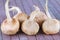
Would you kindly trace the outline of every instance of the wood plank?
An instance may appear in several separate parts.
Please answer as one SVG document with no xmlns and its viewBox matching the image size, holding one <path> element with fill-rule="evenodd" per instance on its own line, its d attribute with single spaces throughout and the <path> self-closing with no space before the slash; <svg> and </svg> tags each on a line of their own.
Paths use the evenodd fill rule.
<svg viewBox="0 0 60 40">
<path fill-rule="evenodd" d="M 0 31 L 0 35 L 1 35 L 0 38 L 2 40 L 2 37 L 3 37 L 3 40 L 59 40 L 60 39 L 60 35 L 59 35 L 60 33 L 59 34 L 53 35 L 51 36 L 51 35 L 46 35 L 42 33 L 38 33 L 36 36 L 29 36 L 21 32 L 21 33 L 19 32 L 20 33 L 12 36 L 8 36 L 3 34 L 1 35 L 1 31 Z M 44 0 L 38 0 L 38 1 L 37 0 L 33 0 L 33 1 L 32 0 L 27 0 L 26 2 L 25 0 L 10 0 L 10 4 L 8 5 L 13 6 L 14 5 L 14 6 L 17 6 L 22 9 L 21 10 L 29 15 L 31 13 L 31 11 L 33 11 L 33 5 L 35 4 L 35 5 L 38 5 L 39 7 L 43 11 L 45 10 L 43 8 L 44 8 L 44 3 L 46 2 Z M 48 6 L 49 6 L 49 11 L 53 18 L 54 18 L 53 13 L 57 19 L 60 19 L 60 18 L 59 18 L 60 16 L 59 16 L 60 15 L 59 13 L 60 13 L 59 11 L 60 11 L 59 7 L 60 8 L 59 6 L 60 6 L 60 5 L 59 5 L 55 1 L 53 2 L 53 0 L 49 0 L 49 5 Z M 6 15 L 5 15 L 5 9 L 4 9 L 4 5 L 6 0 L 3 1 L 1 0 L 0 1 L 1 4 L 0 5 L 1 8 L 0 8 L 0 13 L 2 14 L 0 15 L 0 25 L 1 23 L 6 18 Z M 13 1 L 15 1 L 16 3 L 13 2 Z M 57 0 L 56 1 L 58 1 L 59 4 L 59 1 Z M 12 16 L 13 14 L 11 14 Z M 43 5 L 43 8 L 42 8 Z M 37 39 L 36 39 L 37 36 Z M 55 4 L 57 4 L 55 5 Z M 56 5 L 58 5 L 56 6 Z M 11 3 L 12 2 L 12 3 Z M 58 13 L 58 14 L 57 13 Z M 4 15 L 3 15 L 4 14 Z M 59 16 L 59 17 L 58 17 Z M 18 35 L 19 35 L 19 36 Z"/>
<path fill-rule="evenodd" d="M 4 1 L 0 0 L 0 23 L 1 25 L 2 19 L 2 12 L 1 11 L 4 11 L 1 9 L 3 9 L 2 5 L 3 7 L 3 2 Z"/>
<path fill-rule="evenodd" d="M 3 40 L 11 40 L 10 37 L 10 36 L 3 34 L 2 35 Z"/>
<path fill-rule="evenodd" d="M 45 12 L 45 0 L 38 0 L 38 2 L 40 5 L 43 12 Z"/>
<path fill-rule="evenodd" d="M 50 7 L 53 12 L 54 12 L 53 15 L 55 15 L 56 18 L 60 20 L 60 16 L 58 15 L 60 15 L 56 8 L 58 7 L 55 7 L 59 5 L 55 5 L 51 0 L 49 5 L 52 5 Z M 58 13 L 58 14 L 57 15 L 57 13 Z"/>
<path fill-rule="evenodd" d="M 58 5 L 56 1 L 54 2 L 51 1 L 52 4 L 57 12 L 60 13 L 60 8 L 59 10 L 60 6 L 60 5 Z"/>
<path fill-rule="evenodd" d="M 36 36 L 37 40 L 45 40 L 44 36 L 42 35 L 45 35 L 40 33 L 40 31 Z"/>
<path fill-rule="evenodd" d="M 26 1 L 25 0 L 21 0 L 21 2 L 24 8 L 26 13 L 29 15 L 31 12 L 29 7 Z"/>
<path fill-rule="evenodd" d="M 32 1 L 33 0 L 27 0 L 27 2 L 31 12 L 35 10 L 34 9 L 33 5 L 34 5 Z"/>
<path fill-rule="evenodd" d="M 9 5 L 10 9 L 12 6 L 17 6 L 15 2 L 15 0 L 10 0 Z M 10 16 L 12 17 L 17 14 L 15 11 L 10 11 Z"/>
<path fill-rule="evenodd" d="M 60 40 L 60 35 L 56 34 L 57 35 L 52 35 L 53 39 L 56 40 Z"/>
<path fill-rule="evenodd" d="M 53 12 L 49 6 L 49 12 L 52 17 L 52 18 L 56 18 L 53 14 Z"/>
<path fill-rule="evenodd" d="M 38 0 L 42 6 L 44 8 L 45 8 L 45 4 L 46 0 Z"/>
<path fill-rule="evenodd" d="M 20 8 L 22 12 L 26 12 L 23 10 L 25 10 L 22 4 L 21 0 L 16 0 L 16 5 Z"/>
<path fill-rule="evenodd" d="M 54 5 L 56 9 L 59 10 L 60 10 L 59 7 L 60 9 L 60 5 L 58 4 L 59 2 L 58 3 L 55 1 L 54 0 L 50 0 L 50 2 L 52 2 L 53 5 L 53 7 Z M 53 3 L 52 1 L 54 1 Z"/>
<path fill-rule="evenodd" d="M 19 35 L 19 39 L 22 40 L 28 40 L 28 39 L 27 35 L 22 32 L 18 32 L 21 33 Z"/>
<path fill-rule="evenodd" d="M 45 12 L 44 9 L 39 1 L 40 0 L 36 1 L 38 0 L 32 0 L 34 4 L 38 6 L 39 7 L 41 11 Z"/>
<path fill-rule="evenodd" d="M 59 3 L 60 0 L 55 0 L 56 3 L 58 3 L 56 4 L 60 6 L 60 1 Z"/>
<path fill-rule="evenodd" d="M 20 34 L 15 34 L 17 35 L 12 35 L 11 38 L 11 40 L 19 40 L 19 36 L 18 35 Z"/>
<path fill-rule="evenodd" d="M 3 0 L 0 0 L 0 21 L 1 19 L 0 23 L 0 25 L 5 18 L 6 18 L 5 13 L 3 2 Z M 3 16 L 3 14 L 4 14 L 4 15 Z"/>
<path fill-rule="evenodd" d="M 27 38 L 28 36 L 28 40 L 36 40 L 35 34 L 34 36 L 29 36 L 28 34 Z"/>
<path fill-rule="evenodd" d="M 9 7 L 13 6 L 17 6 L 15 2 L 17 0 L 10 0 L 9 5 Z"/>
<path fill-rule="evenodd" d="M 46 40 L 53 40 L 53 37 L 50 35 L 44 35 L 46 34 L 43 35 Z"/>
</svg>

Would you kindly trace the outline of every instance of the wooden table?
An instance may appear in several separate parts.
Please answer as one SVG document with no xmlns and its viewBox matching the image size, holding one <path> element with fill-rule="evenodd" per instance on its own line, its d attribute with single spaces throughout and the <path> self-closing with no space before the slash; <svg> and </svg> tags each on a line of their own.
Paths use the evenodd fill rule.
<svg viewBox="0 0 60 40">
<path fill-rule="evenodd" d="M 40 32 L 36 35 L 34 36 L 29 36 L 20 31 L 15 35 L 10 36 L 4 35 L 0 30 L 0 40 L 60 40 L 60 31 L 58 34 L 52 35 L 48 35 L 44 34 L 42 31 L 38 31 Z M 44 8 L 45 6 L 44 7 L 45 3 L 45 0 L 10 0 L 9 6 L 11 7 L 12 6 L 17 6 L 24 12 L 29 15 L 33 10 L 34 10 L 33 5 L 37 5 L 40 9 L 41 11 L 45 12 Z M 49 5 L 48 3 L 49 9 L 49 11 L 52 17 L 58 19 L 60 19 L 60 0 L 49 0 Z M 5 12 L 5 8 L 4 8 L 6 0 L 0 0 L 0 26 L 2 22 L 6 17 Z M 13 12 L 9 12 L 11 13 L 11 17 L 13 17 L 15 14 Z"/>
</svg>

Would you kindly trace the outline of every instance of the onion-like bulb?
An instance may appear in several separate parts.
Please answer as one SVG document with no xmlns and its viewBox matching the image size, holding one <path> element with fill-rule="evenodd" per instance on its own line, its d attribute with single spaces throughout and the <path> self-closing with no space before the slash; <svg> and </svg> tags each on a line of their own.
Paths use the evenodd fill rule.
<svg viewBox="0 0 60 40">
<path fill-rule="evenodd" d="M 36 35 L 38 33 L 39 29 L 40 28 L 38 23 L 37 22 L 33 20 L 37 14 L 33 15 L 31 15 L 29 19 L 25 20 L 22 24 L 22 27 L 21 28 L 24 33 L 28 35 Z"/>
<path fill-rule="evenodd" d="M 40 9 L 36 6 L 35 5 L 33 6 L 35 9 L 31 14 L 30 16 L 34 16 L 35 15 L 34 19 L 33 20 L 35 21 L 41 26 L 44 21 L 48 18 L 45 14 L 44 12 L 40 11 Z"/>
<path fill-rule="evenodd" d="M 19 30 L 20 26 L 19 21 L 14 18 L 11 18 L 9 12 L 9 5 L 8 7 L 9 0 L 7 0 L 5 4 L 5 9 L 7 18 L 5 19 L 1 25 L 1 29 L 2 33 L 6 34 L 7 35 L 11 35 L 16 34 Z"/>
<path fill-rule="evenodd" d="M 45 3 L 46 11 L 45 9 L 46 13 L 46 15 L 50 18 L 46 20 L 43 24 L 42 28 L 44 33 L 47 34 L 55 34 L 59 32 L 59 21 L 56 19 L 52 19 L 52 18 L 48 10 L 48 0 L 46 0 L 46 5 Z"/>
</svg>

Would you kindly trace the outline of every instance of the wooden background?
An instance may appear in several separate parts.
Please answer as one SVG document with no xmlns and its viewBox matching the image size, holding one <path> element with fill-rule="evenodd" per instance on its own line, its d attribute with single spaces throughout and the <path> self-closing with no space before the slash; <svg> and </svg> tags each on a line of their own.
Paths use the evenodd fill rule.
<svg viewBox="0 0 60 40">
<path fill-rule="evenodd" d="M 20 31 L 15 35 L 11 36 L 4 35 L 0 30 L 0 40 L 60 40 L 60 31 L 58 34 L 54 35 L 47 35 L 43 33 L 41 32 L 43 31 L 39 31 L 39 33 L 37 35 L 33 36 L 29 36 Z M 9 6 L 11 7 L 12 6 L 17 6 L 24 12 L 29 15 L 33 10 L 34 10 L 33 5 L 37 5 L 40 9 L 41 11 L 45 12 L 44 8 L 45 6 L 44 7 L 45 3 L 45 0 L 10 0 Z M 49 11 L 52 17 L 60 20 L 60 0 L 49 0 L 48 7 L 49 5 Z M 6 17 L 5 12 L 5 8 L 4 8 L 6 0 L 0 0 L 0 26 L 2 22 Z M 14 12 L 10 12 L 12 18 L 15 14 L 13 13 Z"/>
</svg>

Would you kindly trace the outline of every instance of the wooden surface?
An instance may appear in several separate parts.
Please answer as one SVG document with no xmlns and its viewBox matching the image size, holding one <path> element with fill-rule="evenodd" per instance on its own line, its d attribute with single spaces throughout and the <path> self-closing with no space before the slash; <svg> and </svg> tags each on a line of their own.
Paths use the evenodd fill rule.
<svg viewBox="0 0 60 40">
<path fill-rule="evenodd" d="M 40 32 L 36 35 L 34 36 L 29 36 L 20 31 L 15 35 L 11 36 L 4 35 L 0 30 L 0 40 L 60 40 L 60 31 L 58 34 L 54 35 L 48 35 L 44 34 L 42 31 L 38 31 Z M 9 6 L 11 7 L 12 6 L 17 6 L 24 12 L 29 15 L 33 10 L 34 10 L 33 5 L 37 5 L 40 9 L 41 11 L 45 12 L 44 8 L 45 2 L 45 0 L 10 0 Z M 49 9 L 49 11 L 52 17 L 60 20 L 60 0 L 49 0 L 49 5 L 48 3 Z M 6 17 L 5 12 L 5 8 L 4 8 L 6 0 L 0 0 L 0 26 L 2 22 Z M 14 13 L 12 12 L 10 12 L 12 18 L 14 15 Z"/>
</svg>

